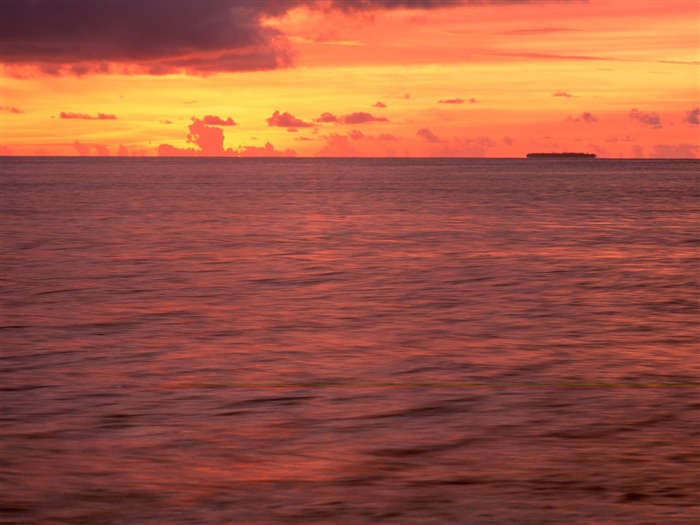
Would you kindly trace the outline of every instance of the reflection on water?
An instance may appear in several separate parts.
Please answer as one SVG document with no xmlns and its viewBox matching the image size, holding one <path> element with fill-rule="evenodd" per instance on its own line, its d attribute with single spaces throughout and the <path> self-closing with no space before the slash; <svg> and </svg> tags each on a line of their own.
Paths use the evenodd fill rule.
<svg viewBox="0 0 700 525">
<path fill-rule="evenodd" d="M 687 524 L 698 523 L 698 262 L 697 161 L 357 160 L 2 159 L 2 524 L 322 523 L 521 524 L 540 523 Z"/>
</svg>

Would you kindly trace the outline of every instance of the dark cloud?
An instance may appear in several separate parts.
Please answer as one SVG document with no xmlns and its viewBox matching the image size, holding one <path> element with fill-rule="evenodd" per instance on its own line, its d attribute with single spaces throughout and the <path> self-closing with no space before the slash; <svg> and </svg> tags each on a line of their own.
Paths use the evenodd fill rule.
<svg viewBox="0 0 700 525">
<path fill-rule="evenodd" d="M 116 115 L 99 113 L 95 116 L 83 113 L 67 112 L 60 112 L 60 119 L 71 119 L 94 120 L 115 120 L 117 119 Z"/>
<path fill-rule="evenodd" d="M 423 128 L 417 131 L 417 136 L 421 137 L 425 141 L 431 143 L 439 143 L 444 142 L 427 128 Z"/>
<path fill-rule="evenodd" d="M 161 75 L 179 72 L 206 74 L 224 71 L 264 70 L 291 66 L 293 54 L 288 39 L 278 30 L 264 23 L 266 17 L 281 16 L 291 9 L 304 5 L 313 9 L 353 12 L 398 9 L 438 9 L 460 5 L 513 4 L 543 1 L 539 0 L 180 0 L 174 3 L 157 0 L 3 0 L 0 4 L 0 44 L 2 48 L 2 62 L 9 64 L 28 64 L 49 75 L 71 74 L 78 75 L 114 72 L 134 72 Z"/>
<path fill-rule="evenodd" d="M 279 111 L 275 111 L 271 117 L 266 120 L 269 126 L 292 128 L 311 127 L 312 124 L 297 118 L 293 115 L 287 112 L 281 113 Z"/>
<path fill-rule="evenodd" d="M 682 121 L 694 125 L 700 125 L 700 108 L 695 108 L 687 112 L 685 119 Z"/>
<path fill-rule="evenodd" d="M 276 30 L 260 23 L 264 16 L 281 14 L 300 3 L 295 1 L 212 0 L 180 1 L 174 4 L 157 0 L 111 0 L 89 1 L 67 0 L 3 0 L 0 13 L 0 39 L 3 62 L 32 64 L 49 74 L 69 73 L 80 74 L 108 71 L 107 62 L 131 63 L 152 74 L 163 74 L 177 70 L 201 72 L 266 69 L 289 65 L 291 58 L 286 39 Z"/>
<path fill-rule="evenodd" d="M 655 128 L 659 128 L 663 127 L 659 116 L 657 113 L 651 112 L 642 112 L 635 108 L 629 112 L 629 117 L 642 123 L 651 126 Z"/>
<path fill-rule="evenodd" d="M 232 126 L 236 126 L 236 124 L 231 117 L 224 119 L 218 116 L 211 115 L 207 115 L 200 119 L 192 119 L 195 120 L 201 120 L 204 124 L 209 125 Z"/>
</svg>

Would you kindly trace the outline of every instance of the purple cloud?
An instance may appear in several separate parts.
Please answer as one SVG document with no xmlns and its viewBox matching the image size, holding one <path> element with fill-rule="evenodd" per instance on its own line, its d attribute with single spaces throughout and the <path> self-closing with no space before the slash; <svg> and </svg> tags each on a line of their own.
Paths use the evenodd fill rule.
<svg viewBox="0 0 700 525">
<path fill-rule="evenodd" d="M 279 111 L 275 111 L 271 117 L 266 120 L 269 126 L 292 128 L 311 127 L 312 124 L 297 118 L 293 115 L 287 112 L 281 113 Z"/>
<path fill-rule="evenodd" d="M 700 108 L 695 108 L 687 112 L 685 119 L 682 121 L 694 125 L 700 125 Z"/>
<path fill-rule="evenodd" d="M 572 121 L 577 122 L 581 122 L 590 123 L 597 122 L 598 120 L 592 113 L 588 112 L 584 112 L 578 117 L 569 117 L 566 119 Z"/>
<path fill-rule="evenodd" d="M 418 129 L 417 136 L 421 137 L 425 141 L 431 143 L 439 143 L 444 142 L 427 128 Z"/>
<path fill-rule="evenodd" d="M 651 112 L 642 112 L 635 108 L 629 111 L 629 117 L 642 123 L 651 126 L 655 128 L 659 128 L 663 127 L 659 116 L 657 113 Z"/>
<path fill-rule="evenodd" d="M 340 121 L 345 124 L 358 124 L 372 122 L 385 122 L 389 120 L 385 117 L 378 117 L 374 116 L 369 113 L 365 112 L 356 112 L 340 117 Z"/>
</svg>

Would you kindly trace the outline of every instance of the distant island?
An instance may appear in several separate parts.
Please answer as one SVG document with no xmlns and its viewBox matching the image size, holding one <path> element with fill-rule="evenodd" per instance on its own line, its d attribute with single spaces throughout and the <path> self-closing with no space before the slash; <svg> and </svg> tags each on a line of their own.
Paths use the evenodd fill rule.
<svg viewBox="0 0 700 525">
<path fill-rule="evenodd" d="M 580 153 L 565 152 L 561 153 L 528 153 L 527 156 L 529 158 L 596 158 L 596 155 L 591 153 Z"/>
</svg>

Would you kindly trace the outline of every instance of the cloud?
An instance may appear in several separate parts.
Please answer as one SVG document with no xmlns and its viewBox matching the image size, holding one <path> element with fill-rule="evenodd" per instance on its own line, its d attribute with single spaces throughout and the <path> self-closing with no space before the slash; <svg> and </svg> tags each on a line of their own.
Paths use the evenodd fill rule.
<svg viewBox="0 0 700 525">
<path fill-rule="evenodd" d="M 296 157 L 296 151 L 292 149 L 287 149 L 283 151 L 278 151 L 271 143 L 267 142 L 264 147 L 248 146 L 239 149 L 238 155 L 241 157 Z"/>
<path fill-rule="evenodd" d="M 268 126 L 292 128 L 309 127 L 313 126 L 312 124 L 304 121 L 287 112 L 281 113 L 279 111 L 275 111 L 271 117 L 267 119 Z"/>
<path fill-rule="evenodd" d="M 694 125 L 700 125 L 700 108 L 695 108 L 687 112 L 686 116 L 683 121 L 684 122 Z"/>
<path fill-rule="evenodd" d="M 570 60 L 593 61 L 624 61 L 626 60 L 613 58 L 581 55 L 564 55 L 540 53 L 516 52 L 510 53 L 491 53 L 490 56 L 494 56 L 514 58 L 547 60 Z"/>
<path fill-rule="evenodd" d="M 574 96 L 564 91 L 558 91 L 560 92 L 552 93 L 554 94 L 552 96 L 556 97 L 560 97 L 571 98 Z"/>
<path fill-rule="evenodd" d="M 389 120 L 385 117 L 378 117 L 374 116 L 369 113 L 365 112 L 356 112 L 348 115 L 342 116 L 339 120 L 344 124 L 358 124 L 372 122 L 385 122 Z"/>
<path fill-rule="evenodd" d="M 635 108 L 629 111 L 629 117 L 642 123 L 651 126 L 655 128 L 659 128 L 663 127 L 659 116 L 657 113 L 651 112 L 642 112 Z"/>
<path fill-rule="evenodd" d="M 578 117 L 573 117 L 569 116 L 566 120 L 577 122 L 581 122 L 590 123 L 597 122 L 598 120 L 592 113 L 588 112 L 584 112 Z"/>
<path fill-rule="evenodd" d="M 67 0 L 34 0 L 2 2 L 0 21 L 0 41 L 3 50 L 2 61 L 11 64 L 31 64 L 48 74 L 70 73 L 75 75 L 110 72 L 109 63 L 131 63 L 141 71 L 153 74 L 162 74 L 183 70 L 193 72 L 234 71 L 269 69 L 290 65 L 291 56 L 287 40 L 280 32 L 264 24 L 264 17 L 280 15 L 301 2 L 295 1 L 210 0 L 181 0 L 176 6 L 157 0 L 102 0 L 98 2 Z"/>
<path fill-rule="evenodd" d="M 348 135 L 352 140 L 360 140 L 364 138 L 364 134 L 361 131 L 357 130 L 351 130 Z"/>
<path fill-rule="evenodd" d="M 336 123 L 338 122 L 338 118 L 334 115 L 328 112 L 323 112 L 319 118 L 315 119 L 315 122 L 322 123 Z"/>
<path fill-rule="evenodd" d="M 441 143 L 445 141 L 443 141 L 427 128 L 422 128 L 417 131 L 417 136 L 421 137 L 425 141 L 431 143 Z"/>
<path fill-rule="evenodd" d="M 90 1 L 65 0 L 0 1 L 0 43 L 3 63 L 32 66 L 41 73 L 48 75 L 70 75 L 105 74 L 115 72 L 143 73 L 154 75 L 181 73 L 209 74 L 218 72 L 266 70 L 292 66 L 293 52 L 287 36 L 265 22 L 270 18 L 279 17 L 300 6 L 326 11 L 336 10 L 347 13 L 399 9 L 435 9 L 466 5 L 531 3 L 545 0 L 179 0 L 175 5 L 161 0 L 110 0 Z"/>
<path fill-rule="evenodd" d="M 380 101 L 378 101 L 371 107 L 380 108 L 386 108 L 387 106 L 386 104 Z"/>
<path fill-rule="evenodd" d="M 700 148 L 697 144 L 679 143 L 680 144 L 667 145 L 663 144 L 655 145 L 654 151 L 649 157 L 656 158 L 696 158 L 700 149 Z"/>
<path fill-rule="evenodd" d="M 71 119 L 94 120 L 115 120 L 117 119 L 116 115 L 99 113 L 95 116 L 83 113 L 67 112 L 60 112 L 60 119 Z"/>
<path fill-rule="evenodd" d="M 376 140 L 385 141 L 398 141 L 399 139 L 395 135 L 391 134 L 381 134 L 376 137 Z"/>
<path fill-rule="evenodd" d="M 90 156 L 90 150 L 94 148 L 97 156 L 101 156 L 104 157 L 109 156 L 109 149 L 106 145 L 97 143 L 95 144 L 84 144 L 77 140 L 72 144 L 80 156 Z"/>
<path fill-rule="evenodd" d="M 79 155 L 81 156 L 85 156 L 89 155 L 90 146 L 82 144 L 77 140 L 73 142 L 73 147 L 77 150 Z"/>
<path fill-rule="evenodd" d="M 322 157 L 355 157 L 360 156 L 359 151 L 353 146 L 351 145 L 348 135 L 332 134 L 323 137 L 327 144 L 317 152 L 315 156 Z"/>
<path fill-rule="evenodd" d="M 6 112 L 17 114 L 21 114 L 25 112 L 24 111 L 16 107 L 8 106 L 0 106 L 0 110 Z"/>
<path fill-rule="evenodd" d="M 225 120 L 218 116 L 210 115 L 205 115 L 202 119 L 198 119 L 202 122 L 207 125 L 233 126 L 237 125 L 230 116 Z M 199 120 L 194 118 L 193 118 L 193 120 Z"/>
<path fill-rule="evenodd" d="M 193 122 L 188 128 L 189 132 L 186 139 L 188 143 L 193 144 L 198 148 L 180 148 L 167 144 L 161 144 L 158 148 L 158 156 L 235 156 L 235 152 L 230 148 L 224 149 L 223 145 L 224 141 L 224 133 L 222 129 L 218 127 L 212 127 L 205 124 L 203 120 L 193 118 Z"/>
<path fill-rule="evenodd" d="M 455 98 L 451 99 L 444 99 L 438 100 L 438 103 L 443 104 L 462 104 L 466 102 L 473 104 L 478 102 L 476 98 L 471 98 L 465 101 L 464 99 L 458 98 Z"/>
<path fill-rule="evenodd" d="M 323 112 L 319 118 L 315 119 L 315 122 L 320 123 L 351 124 L 360 124 L 372 122 L 386 122 L 389 120 L 385 117 L 378 117 L 366 112 L 356 112 L 338 117 L 328 112 Z"/>
</svg>

